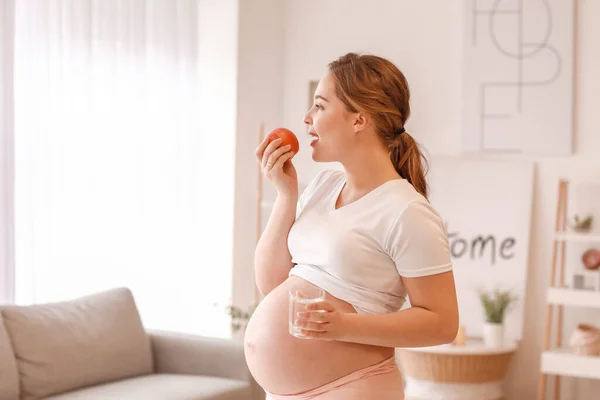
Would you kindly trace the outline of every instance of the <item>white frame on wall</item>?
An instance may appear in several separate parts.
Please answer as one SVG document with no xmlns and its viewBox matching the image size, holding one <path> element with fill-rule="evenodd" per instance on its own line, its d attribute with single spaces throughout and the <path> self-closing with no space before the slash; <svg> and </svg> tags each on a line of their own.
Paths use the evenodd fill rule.
<svg viewBox="0 0 600 400">
<path fill-rule="evenodd" d="M 463 148 L 466 152 L 516 154 L 521 153 L 563 155 L 572 153 L 574 27 L 575 13 L 575 0 L 548 0 L 535 2 L 517 1 L 518 2 L 470 0 L 466 4 L 466 17 L 464 43 Z"/>
</svg>

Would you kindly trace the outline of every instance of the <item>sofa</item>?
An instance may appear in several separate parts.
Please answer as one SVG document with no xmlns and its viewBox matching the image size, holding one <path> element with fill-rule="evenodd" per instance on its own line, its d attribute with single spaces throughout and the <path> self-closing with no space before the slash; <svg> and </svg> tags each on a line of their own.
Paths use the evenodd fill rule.
<svg viewBox="0 0 600 400">
<path fill-rule="evenodd" d="M 26 306 L 12 305 L 0 305 L 0 400 L 117 400 L 185 400 L 263 400 L 265 395 L 252 378 L 245 361 L 242 341 L 202 337 L 195 335 L 145 329 L 143 325 L 131 291 L 126 288 L 117 288 L 67 301 Z"/>
</svg>

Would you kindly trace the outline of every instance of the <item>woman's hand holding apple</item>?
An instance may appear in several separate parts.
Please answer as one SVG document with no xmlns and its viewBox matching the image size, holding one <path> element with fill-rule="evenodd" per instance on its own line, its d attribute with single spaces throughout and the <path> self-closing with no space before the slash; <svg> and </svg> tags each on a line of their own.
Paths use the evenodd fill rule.
<svg viewBox="0 0 600 400">
<path fill-rule="evenodd" d="M 298 180 L 296 170 L 292 163 L 291 159 L 297 152 L 299 148 L 297 139 L 291 131 L 283 128 L 277 128 L 269 134 L 257 148 L 255 154 L 260 165 L 264 177 L 272 183 L 279 195 L 287 197 L 298 197 Z"/>
</svg>

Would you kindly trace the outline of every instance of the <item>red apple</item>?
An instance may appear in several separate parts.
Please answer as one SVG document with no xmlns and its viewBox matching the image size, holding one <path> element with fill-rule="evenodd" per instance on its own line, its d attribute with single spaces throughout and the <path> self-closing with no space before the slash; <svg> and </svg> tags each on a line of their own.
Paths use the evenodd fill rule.
<svg viewBox="0 0 600 400">
<path fill-rule="evenodd" d="M 298 153 L 299 149 L 299 142 L 296 136 L 293 132 L 288 129 L 284 128 L 276 128 L 268 135 L 267 139 L 269 143 L 281 137 L 282 141 L 281 146 L 292 145 L 290 150 L 294 152 L 294 155 Z"/>
</svg>

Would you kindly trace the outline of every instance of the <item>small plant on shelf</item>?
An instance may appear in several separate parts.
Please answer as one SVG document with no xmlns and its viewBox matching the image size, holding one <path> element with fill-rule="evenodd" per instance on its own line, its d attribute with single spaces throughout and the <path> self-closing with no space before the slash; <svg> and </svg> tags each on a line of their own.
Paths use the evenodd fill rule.
<svg viewBox="0 0 600 400">
<path fill-rule="evenodd" d="M 245 328 L 247 324 L 255 310 L 258 304 L 253 304 L 245 310 L 233 305 L 227 305 L 226 310 L 227 314 L 231 317 L 231 327 L 234 333 L 243 328 Z"/>
<path fill-rule="evenodd" d="M 571 227 L 574 231 L 579 232 L 588 232 L 591 230 L 593 221 L 593 216 L 591 215 L 586 216 L 585 218 L 581 219 L 579 215 L 575 215 L 571 224 Z"/>
</svg>

